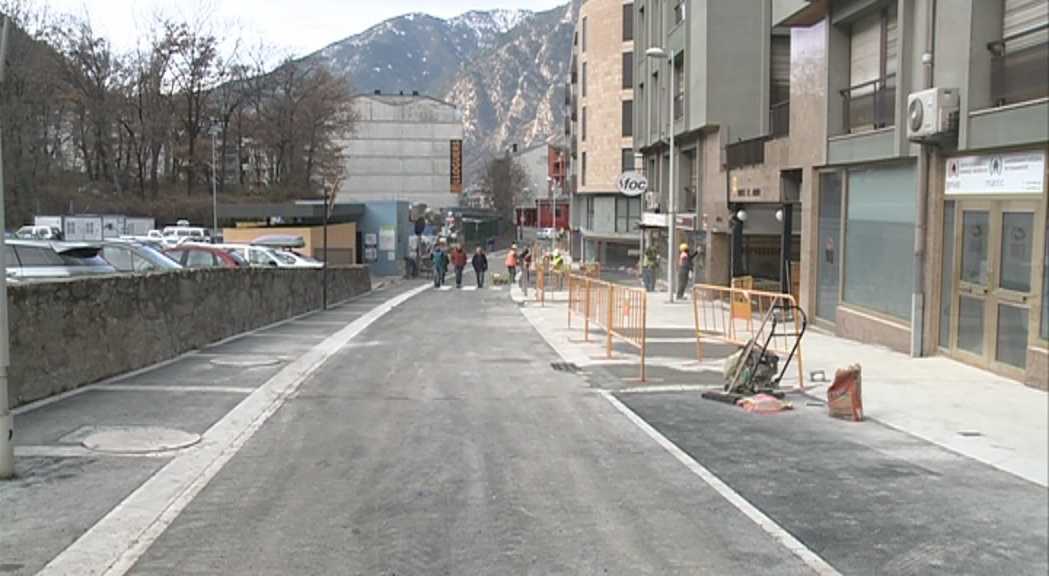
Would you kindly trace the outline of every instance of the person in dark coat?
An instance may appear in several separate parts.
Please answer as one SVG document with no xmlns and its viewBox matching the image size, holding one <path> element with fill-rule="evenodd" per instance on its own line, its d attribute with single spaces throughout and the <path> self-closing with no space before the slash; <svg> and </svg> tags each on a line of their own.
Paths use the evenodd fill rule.
<svg viewBox="0 0 1049 576">
<path fill-rule="evenodd" d="M 472 258 L 472 266 L 475 272 L 477 287 L 482 288 L 484 287 L 485 275 L 488 268 L 488 261 L 485 253 L 481 246 L 478 246 Z"/>
<path fill-rule="evenodd" d="M 433 280 L 435 288 L 439 288 L 442 286 L 448 263 L 447 257 L 443 251 L 441 245 L 435 245 L 431 254 L 431 258 L 433 266 Z"/>
</svg>

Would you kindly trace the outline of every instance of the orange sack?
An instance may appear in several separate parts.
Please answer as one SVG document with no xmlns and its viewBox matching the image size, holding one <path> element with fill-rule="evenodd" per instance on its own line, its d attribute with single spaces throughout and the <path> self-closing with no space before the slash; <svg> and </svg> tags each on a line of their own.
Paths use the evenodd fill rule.
<svg viewBox="0 0 1049 576">
<path fill-rule="evenodd" d="M 848 420 L 859 421 L 863 420 L 863 413 L 861 389 L 861 366 L 856 364 L 846 368 L 836 370 L 834 381 L 827 391 L 827 400 L 830 416 Z"/>
</svg>

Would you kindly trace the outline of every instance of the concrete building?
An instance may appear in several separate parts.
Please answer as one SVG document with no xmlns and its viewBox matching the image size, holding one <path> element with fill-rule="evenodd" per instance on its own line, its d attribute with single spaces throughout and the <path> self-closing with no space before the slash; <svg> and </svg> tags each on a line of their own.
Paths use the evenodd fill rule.
<svg viewBox="0 0 1049 576">
<path fill-rule="evenodd" d="M 569 165 L 569 187 L 572 198 L 571 217 L 573 233 L 573 253 L 578 258 L 620 265 L 636 262 L 639 239 L 638 223 L 641 217 L 641 198 L 624 196 L 616 190 L 615 180 L 625 170 L 634 170 L 633 136 L 634 132 L 634 3 L 621 0 L 585 0 L 581 5 L 574 38 L 570 82 L 566 90 L 566 101 L 569 108 L 566 123 L 571 161 Z"/>
<path fill-rule="evenodd" d="M 696 279 L 727 284 L 733 254 L 738 265 L 744 262 L 745 236 L 755 236 L 753 253 L 765 254 L 778 236 L 774 209 L 751 210 L 752 225 L 746 228 L 735 226 L 729 207 L 725 144 L 764 135 L 768 130 L 770 101 L 774 98 L 770 91 L 770 4 L 766 1 L 730 2 L 688 2 L 680 0 L 638 0 L 635 11 L 636 44 L 635 129 L 634 145 L 640 154 L 653 196 L 645 211 L 669 212 L 671 192 L 677 223 L 675 246 L 683 240 L 702 249 L 696 261 Z M 673 100 L 673 130 L 675 141 L 675 165 L 674 190 L 670 191 L 669 123 Z M 649 47 L 661 48 L 669 57 L 657 59 L 644 56 Z M 755 202 L 766 197 L 748 192 L 739 198 Z M 653 239 L 660 247 L 668 245 L 664 235 Z M 674 94 L 669 92 L 673 73 Z"/>
<path fill-rule="evenodd" d="M 543 228 L 552 227 L 568 227 L 569 200 L 565 191 L 564 148 L 548 142 L 544 142 L 520 151 L 511 151 L 510 157 L 523 168 L 527 176 L 527 183 L 515 198 L 516 223 L 518 226 Z"/>
<path fill-rule="evenodd" d="M 400 200 L 412 203 L 423 202 L 433 209 L 457 205 L 462 188 L 462 151 L 463 129 L 461 114 L 454 105 L 418 94 L 406 95 L 387 95 L 375 93 L 356 96 L 354 100 L 355 111 L 359 114 L 355 136 L 343 144 L 346 160 L 346 173 L 338 194 L 348 201 L 372 202 L 379 200 Z"/>
<path fill-rule="evenodd" d="M 1049 141 L 1049 0 L 952 0 L 949 8 L 934 0 L 773 0 L 766 2 L 637 1 L 638 46 L 659 46 L 673 53 L 677 76 L 675 139 L 679 152 L 678 205 L 688 209 L 693 189 L 700 232 L 696 239 L 707 247 L 705 281 L 719 284 L 742 274 L 765 278 L 795 293 L 813 321 L 841 336 L 879 344 L 915 355 L 943 354 L 1046 389 L 1049 376 L 1049 245 L 1045 158 Z M 659 136 L 670 104 L 658 77 L 670 67 L 666 60 L 641 61 L 638 55 L 637 145 L 665 203 L 665 147 Z"/>
</svg>

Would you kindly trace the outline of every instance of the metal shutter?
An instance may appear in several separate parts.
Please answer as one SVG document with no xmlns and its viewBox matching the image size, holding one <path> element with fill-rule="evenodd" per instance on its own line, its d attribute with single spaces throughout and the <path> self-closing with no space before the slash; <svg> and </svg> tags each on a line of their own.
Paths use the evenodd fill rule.
<svg viewBox="0 0 1049 576">
<path fill-rule="evenodd" d="M 791 40 L 789 36 L 771 36 L 771 69 L 770 73 L 772 96 L 771 104 L 776 104 L 789 98 L 789 93 L 791 58 Z"/>
<path fill-rule="evenodd" d="M 1004 0 L 1004 10 L 1003 37 L 1008 37 L 1049 23 L 1049 0 Z M 1049 41 L 1049 31 L 1043 30 L 1036 33 L 1016 39 L 1006 44 L 1006 52 L 1013 52 Z"/>
<path fill-rule="evenodd" d="M 850 86 L 856 86 L 880 78 L 881 29 L 882 15 L 878 12 L 857 21 L 852 27 L 850 43 Z M 853 92 L 853 97 L 873 91 L 873 86 L 868 86 L 862 89 Z"/>
</svg>

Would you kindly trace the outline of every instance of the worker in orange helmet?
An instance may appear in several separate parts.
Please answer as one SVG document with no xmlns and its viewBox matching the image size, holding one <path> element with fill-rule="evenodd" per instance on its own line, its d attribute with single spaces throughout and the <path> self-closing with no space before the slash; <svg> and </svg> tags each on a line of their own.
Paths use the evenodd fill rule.
<svg viewBox="0 0 1049 576">
<path fill-rule="evenodd" d="M 693 262 L 695 257 L 699 251 L 690 251 L 689 246 L 687 242 L 682 242 L 679 247 L 680 251 L 678 259 L 678 276 L 677 299 L 684 299 L 685 292 L 688 284 L 689 276 L 693 268 Z"/>
</svg>

